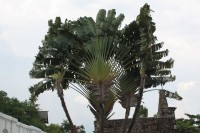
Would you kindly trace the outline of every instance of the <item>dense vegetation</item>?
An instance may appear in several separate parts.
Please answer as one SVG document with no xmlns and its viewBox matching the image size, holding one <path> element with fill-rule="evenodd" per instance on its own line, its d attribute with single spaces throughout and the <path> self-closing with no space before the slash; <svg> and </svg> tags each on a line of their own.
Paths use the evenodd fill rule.
<svg viewBox="0 0 200 133">
<path fill-rule="evenodd" d="M 10 98 L 8 97 L 6 92 L 2 91 L 0 91 L 0 112 L 4 113 L 17 119 L 18 119 L 18 121 L 23 123 L 27 125 L 31 125 L 39 128 L 48 133 L 64 133 L 67 131 L 71 130 L 69 122 L 65 120 L 60 124 L 62 125 L 57 124 L 53 124 L 47 125 L 41 121 L 41 120 L 38 113 L 39 105 L 26 100 L 24 101 L 20 101 L 16 98 Z M 84 127 L 82 124 L 81 126 L 77 126 L 77 133 L 85 133 Z"/>
<path fill-rule="evenodd" d="M 18 119 L 18 121 L 28 125 L 32 125 L 37 127 L 43 130 L 47 129 L 46 128 L 46 126 L 41 120 L 38 113 L 38 105 L 30 102 L 31 101 L 24 100 L 26 101 L 20 101 L 16 98 L 10 98 L 8 97 L 6 92 L 2 91 L 0 91 L 0 112 L 4 113 L 13 117 L 17 119 Z"/>
<path fill-rule="evenodd" d="M 69 122 L 66 120 L 65 120 L 60 124 L 62 125 L 56 124 L 52 124 L 48 125 L 46 132 L 49 133 L 65 133 L 70 131 L 71 129 Z M 83 125 L 79 125 L 81 126 L 76 126 L 78 127 L 74 128 L 74 132 L 79 133 L 85 133 L 85 129 Z"/>
<path fill-rule="evenodd" d="M 142 106 L 141 104 L 140 109 L 138 113 L 138 116 L 144 118 L 148 117 L 148 108 L 146 108 L 143 104 Z"/>
<path fill-rule="evenodd" d="M 181 118 L 176 120 L 177 130 L 178 133 L 200 133 L 200 117 L 199 113 L 198 115 L 184 114 L 186 115 L 190 118 L 188 119 Z"/>
</svg>

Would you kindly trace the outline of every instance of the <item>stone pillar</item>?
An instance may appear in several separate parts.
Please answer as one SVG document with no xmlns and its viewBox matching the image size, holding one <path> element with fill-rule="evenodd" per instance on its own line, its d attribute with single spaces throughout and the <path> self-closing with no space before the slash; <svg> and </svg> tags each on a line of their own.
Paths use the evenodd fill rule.
<svg viewBox="0 0 200 133">
<path fill-rule="evenodd" d="M 165 94 L 165 90 L 160 90 L 159 93 L 159 101 L 158 108 L 157 117 L 159 118 L 163 118 L 165 114 L 164 115 L 164 111 L 163 113 L 164 109 L 168 108 L 168 105 L 167 100 Z"/>
<path fill-rule="evenodd" d="M 168 107 L 167 99 L 165 94 L 165 90 L 160 90 L 159 93 L 159 101 L 158 110 L 157 117 L 160 118 L 175 118 L 175 112 L 176 108 L 174 107 Z"/>
</svg>

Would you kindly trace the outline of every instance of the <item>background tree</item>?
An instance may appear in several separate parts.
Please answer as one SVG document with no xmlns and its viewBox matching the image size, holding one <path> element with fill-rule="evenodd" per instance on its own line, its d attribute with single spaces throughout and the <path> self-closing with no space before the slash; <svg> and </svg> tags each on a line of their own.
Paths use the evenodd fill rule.
<svg viewBox="0 0 200 133">
<path fill-rule="evenodd" d="M 176 120 L 177 130 L 178 133 L 200 133 L 200 115 L 198 115 L 184 114 L 186 115 L 190 118 L 188 119 L 180 118 Z"/>
<path fill-rule="evenodd" d="M 8 97 L 6 92 L 2 91 L 0 91 L 0 112 L 4 113 L 13 117 L 17 119 L 18 119 L 18 121 L 28 125 L 31 125 L 39 128 L 45 131 L 46 126 L 41 120 L 38 113 L 38 106 L 40 105 L 34 104 L 26 100 L 24 101 L 20 101 L 16 98 L 10 98 Z"/>
<path fill-rule="evenodd" d="M 61 125 L 55 124 L 50 124 L 47 128 L 47 130 L 46 128 L 47 133 L 64 133 L 64 130 L 59 126 Z"/>
<path fill-rule="evenodd" d="M 46 129 L 47 133 L 66 133 L 71 132 L 71 130 L 70 123 L 66 120 L 62 120 L 64 121 L 60 124 L 49 124 L 51 125 L 47 126 L 47 131 Z M 75 130 L 76 130 L 76 133 L 85 133 L 85 129 L 83 125 L 79 125 L 81 126 L 77 126 Z"/>
<path fill-rule="evenodd" d="M 200 114 L 194 115 L 185 113 L 187 114 L 184 115 L 187 115 L 191 121 L 193 121 L 195 125 L 199 128 L 200 128 Z"/>
<path fill-rule="evenodd" d="M 78 126 L 77 127 L 77 133 L 86 133 L 85 130 L 84 126 L 82 125 Z"/>
<path fill-rule="evenodd" d="M 138 117 L 140 117 L 144 118 L 148 117 L 148 110 L 145 106 L 141 105 L 140 108 L 138 115 Z"/>
<path fill-rule="evenodd" d="M 16 98 L 12 98 L 8 97 L 6 92 L 2 91 L 0 91 L 0 112 L 11 116 L 17 119 L 18 119 L 18 121 L 27 125 L 35 126 L 48 133 L 64 133 L 71 130 L 70 123 L 66 120 L 64 120 L 61 124 L 61 125 L 52 123 L 49 125 L 47 125 L 43 122 L 42 121 L 38 113 L 39 109 L 39 105 L 26 100 L 24 101 L 20 101 Z M 81 126 L 77 126 L 77 133 L 85 133 L 85 129 L 83 125 L 79 125 Z"/>
<path fill-rule="evenodd" d="M 67 132 L 71 130 L 69 122 L 67 120 L 63 120 L 63 122 L 61 124 L 61 128 L 62 130 Z"/>
</svg>

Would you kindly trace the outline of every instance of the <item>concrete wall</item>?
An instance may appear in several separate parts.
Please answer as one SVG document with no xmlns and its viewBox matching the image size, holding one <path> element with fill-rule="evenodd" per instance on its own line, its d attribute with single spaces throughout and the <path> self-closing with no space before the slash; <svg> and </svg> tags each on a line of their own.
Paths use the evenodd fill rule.
<svg viewBox="0 0 200 133">
<path fill-rule="evenodd" d="M 29 126 L 19 122 L 18 121 L 17 119 L 7 115 L 0 112 L 0 133 L 46 133 L 44 132 L 38 128 L 37 128 L 33 126 Z"/>
</svg>

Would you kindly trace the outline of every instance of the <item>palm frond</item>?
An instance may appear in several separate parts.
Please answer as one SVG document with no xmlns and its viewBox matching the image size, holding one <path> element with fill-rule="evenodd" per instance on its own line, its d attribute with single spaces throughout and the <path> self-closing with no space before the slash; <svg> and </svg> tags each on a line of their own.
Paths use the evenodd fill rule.
<svg viewBox="0 0 200 133">
<path fill-rule="evenodd" d="M 52 90 L 53 92 L 54 88 L 52 82 L 54 81 L 52 79 L 48 79 L 46 80 L 40 81 L 40 82 L 34 85 L 29 88 L 29 91 L 31 94 L 30 100 L 33 102 L 35 102 L 36 101 L 38 96 L 45 91 L 50 90 Z"/>
</svg>

